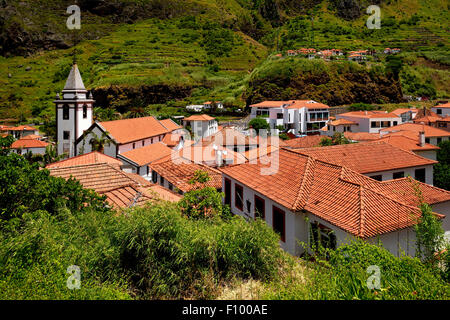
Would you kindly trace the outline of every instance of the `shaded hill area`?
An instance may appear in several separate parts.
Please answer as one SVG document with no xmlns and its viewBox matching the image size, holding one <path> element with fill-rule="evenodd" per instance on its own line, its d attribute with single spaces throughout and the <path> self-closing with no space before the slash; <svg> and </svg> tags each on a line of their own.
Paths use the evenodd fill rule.
<svg viewBox="0 0 450 320">
<path fill-rule="evenodd" d="M 268 61 L 254 70 L 250 78 L 247 90 L 245 94 L 247 104 L 257 103 L 264 100 L 313 99 L 333 106 L 353 103 L 355 101 L 368 103 L 402 102 L 402 91 L 399 81 L 394 79 L 393 75 L 388 73 L 383 66 L 375 65 L 367 67 L 346 61 L 340 62 L 326 62 L 319 60 L 288 58 L 288 59 Z"/>
</svg>

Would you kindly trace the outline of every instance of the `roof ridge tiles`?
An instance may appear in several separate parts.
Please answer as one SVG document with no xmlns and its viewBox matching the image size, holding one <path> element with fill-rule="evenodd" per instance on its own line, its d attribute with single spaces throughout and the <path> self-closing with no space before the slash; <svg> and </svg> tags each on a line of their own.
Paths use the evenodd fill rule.
<svg viewBox="0 0 450 320">
<path fill-rule="evenodd" d="M 311 175 L 314 176 L 315 164 L 316 160 L 312 157 L 308 157 L 305 167 L 305 171 L 303 175 L 301 184 L 296 199 L 293 204 L 293 208 L 297 211 L 303 209 L 306 204 L 309 197 L 309 192 L 306 192 L 310 189 L 311 183 L 312 185 Z"/>
</svg>

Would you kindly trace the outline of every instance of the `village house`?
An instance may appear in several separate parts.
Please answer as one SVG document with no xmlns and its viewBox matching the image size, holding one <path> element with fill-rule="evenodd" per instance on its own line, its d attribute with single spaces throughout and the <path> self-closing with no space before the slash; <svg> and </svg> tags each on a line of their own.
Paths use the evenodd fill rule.
<svg viewBox="0 0 450 320">
<path fill-rule="evenodd" d="M 104 146 L 104 153 L 110 156 L 115 157 L 128 151 L 140 148 L 162 141 L 165 135 L 182 128 L 171 120 L 167 119 L 159 121 L 154 116 L 145 117 L 119 120 L 102 122 L 94 122 L 76 141 L 76 147 L 77 153 L 86 153 L 92 151 L 91 139 L 106 136 L 107 142 Z"/>
<path fill-rule="evenodd" d="M 38 139 L 40 139 L 39 133 L 38 129 L 28 125 L 20 125 L 18 126 L 1 126 L 0 129 L 1 132 L 7 134 L 11 135 L 16 139 L 21 139 L 28 136 L 32 135 Z"/>
<path fill-rule="evenodd" d="M 400 125 L 394 126 L 380 130 L 381 137 L 387 134 L 394 135 L 405 135 L 413 138 L 417 138 L 422 131 L 425 135 L 425 142 L 436 146 L 442 141 L 450 140 L 450 132 L 443 130 L 439 128 L 435 128 L 427 125 L 414 123 L 406 123 Z"/>
<path fill-rule="evenodd" d="M 447 103 L 442 104 L 431 107 L 431 111 L 435 113 L 437 115 L 442 117 L 446 117 L 450 116 L 450 103 L 447 102 Z"/>
<path fill-rule="evenodd" d="M 13 142 L 10 148 L 15 152 L 18 154 L 22 155 L 28 153 L 26 152 L 30 152 L 33 154 L 41 154 L 41 155 L 45 154 L 46 150 L 46 147 L 50 144 L 41 140 L 33 139 L 22 138 Z"/>
<path fill-rule="evenodd" d="M 128 151 L 118 155 L 116 159 L 120 159 L 123 163 L 122 168 L 125 172 L 129 172 L 137 174 L 141 176 L 150 181 L 152 172 L 150 166 L 151 163 L 162 158 L 167 156 L 174 152 L 172 149 L 161 142 L 157 142 L 140 148 Z"/>
<path fill-rule="evenodd" d="M 343 119 L 356 123 L 358 125 L 353 125 L 351 132 L 355 131 L 373 133 L 378 133 L 382 128 L 386 128 L 390 127 L 395 126 L 401 123 L 401 117 L 393 113 L 389 113 L 385 111 L 353 111 L 336 115 L 336 120 Z"/>
<path fill-rule="evenodd" d="M 208 101 L 203 103 L 203 108 L 204 110 L 208 110 L 213 109 L 214 106 L 219 110 L 223 109 L 223 103 L 219 101 L 211 102 L 213 101 Z"/>
<path fill-rule="evenodd" d="M 422 157 L 382 141 L 374 141 L 317 148 L 310 148 L 296 149 L 297 152 L 327 162 L 346 167 L 371 178 L 379 181 L 383 181 L 401 178 L 410 176 L 417 180 L 433 186 L 433 166 L 437 161 Z"/>
<path fill-rule="evenodd" d="M 280 244 L 283 249 L 294 255 L 302 255 L 305 249 L 300 242 L 312 245 L 311 241 L 321 241 L 324 247 L 335 248 L 351 239 L 360 238 L 372 243 L 382 242 L 385 248 L 398 257 L 404 252 L 409 255 L 415 255 L 415 235 L 413 227 L 421 213 L 414 203 L 414 199 L 405 199 L 403 192 L 411 196 L 411 188 L 403 181 L 394 185 L 387 182 L 378 182 L 343 166 L 326 162 L 317 158 L 281 148 L 273 158 L 277 163 L 277 170 L 271 174 L 262 175 L 261 171 L 268 165 L 260 161 L 256 163 L 249 163 L 221 168 L 223 175 L 223 188 L 225 195 L 224 203 L 230 205 L 232 213 L 243 216 L 248 219 L 261 218 L 280 235 Z M 450 192 L 418 183 L 425 197 L 425 201 L 433 202 L 440 218 L 450 213 Z"/>
<path fill-rule="evenodd" d="M 152 172 L 152 182 L 172 191 L 176 192 L 181 195 L 187 192 L 204 186 L 198 183 L 190 183 L 191 179 L 193 179 L 196 172 L 200 170 L 205 172 L 209 175 L 210 179 L 205 185 L 206 186 L 212 187 L 220 191 L 222 187 L 221 173 L 216 169 L 200 163 L 194 163 L 185 159 L 178 155 L 175 156 L 171 155 L 165 157 L 150 164 Z"/>
<path fill-rule="evenodd" d="M 419 110 L 415 108 L 399 108 L 395 110 L 391 112 L 391 113 L 396 115 L 401 118 L 401 123 L 403 123 L 412 122 L 413 120 L 416 116 Z"/>
<path fill-rule="evenodd" d="M 214 134 L 218 131 L 218 124 L 216 120 L 212 117 L 206 114 L 200 115 L 193 115 L 187 118 L 183 119 L 183 125 L 187 130 L 192 132 L 193 136 L 198 138 L 207 137 Z"/>
<path fill-rule="evenodd" d="M 327 131 L 325 131 L 328 136 L 332 136 L 336 133 L 353 132 L 357 132 L 358 130 L 358 123 L 350 120 L 344 119 L 335 119 L 337 120 L 330 121 L 327 125 Z"/>
<path fill-rule="evenodd" d="M 264 118 L 273 130 L 278 126 L 282 126 L 290 132 L 296 135 L 300 134 L 305 135 L 319 134 L 320 128 L 324 127 L 329 119 L 329 106 L 312 100 L 292 100 L 288 101 L 264 101 L 260 103 L 250 105 L 251 111 L 250 118 L 252 119 L 258 117 Z"/>
</svg>

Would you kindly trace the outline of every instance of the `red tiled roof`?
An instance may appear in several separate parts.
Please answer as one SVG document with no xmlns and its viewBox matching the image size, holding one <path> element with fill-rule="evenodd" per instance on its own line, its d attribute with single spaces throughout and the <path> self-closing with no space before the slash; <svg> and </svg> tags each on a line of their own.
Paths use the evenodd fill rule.
<svg viewBox="0 0 450 320">
<path fill-rule="evenodd" d="M 229 147 L 234 146 L 241 146 L 258 145 L 258 139 L 244 134 L 237 130 L 229 127 L 226 127 L 219 131 L 214 134 L 204 138 L 198 141 L 195 145 L 200 145 L 207 146 L 205 145 L 215 144 L 221 146 Z"/>
<path fill-rule="evenodd" d="M 250 105 L 250 107 L 261 108 L 279 108 L 286 104 L 291 103 L 291 101 L 264 101 L 262 102 Z"/>
<path fill-rule="evenodd" d="M 193 163 L 179 157 L 174 161 L 171 156 L 165 158 L 150 164 L 150 167 L 175 187 L 184 192 L 203 187 L 200 183 L 190 184 L 189 181 L 194 177 L 194 173 L 198 170 L 206 171 L 209 175 L 211 179 L 205 185 L 219 189 L 222 187 L 222 178 L 221 173 L 217 170 L 201 164 Z"/>
<path fill-rule="evenodd" d="M 259 162 L 255 164 L 248 163 L 234 166 L 225 167 L 220 169 L 225 175 L 232 178 L 290 210 L 296 212 L 306 210 L 353 235 L 362 238 L 368 238 L 405 228 L 414 225 L 417 217 L 421 214 L 418 208 L 402 203 L 379 190 L 373 188 L 370 184 L 373 180 L 344 167 L 327 163 L 310 157 L 286 150 L 280 149 L 272 159 L 276 164 L 269 162 L 269 166 L 279 168 L 272 174 L 261 175 L 261 170 L 266 166 Z M 346 176 L 361 177 L 350 182 Z M 253 179 L 248 179 L 249 175 Z"/>
<path fill-rule="evenodd" d="M 200 163 L 213 166 L 217 166 L 216 155 L 216 151 L 212 143 L 208 145 L 195 145 L 187 146 L 177 151 L 177 156 L 178 156 L 195 163 Z M 245 156 L 240 153 L 234 151 L 219 145 L 215 147 L 222 152 L 225 150 L 226 154 L 222 154 L 222 160 L 232 161 L 234 164 L 238 163 L 242 163 L 246 161 Z"/>
<path fill-rule="evenodd" d="M 399 148 L 410 151 L 418 151 L 435 150 L 439 150 L 439 147 L 426 143 L 425 142 L 424 146 L 420 146 L 420 144 L 419 139 L 412 139 L 408 137 L 399 135 L 392 135 L 394 136 L 389 136 L 381 138 L 377 141 L 383 141 Z"/>
<path fill-rule="evenodd" d="M 11 146 L 12 149 L 27 148 L 45 148 L 48 144 L 48 143 L 43 141 L 30 139 L 21 139 L 14 141 Z"/>
<path fill-rule="evenodd" d="M 317 147 L 322 139 L 330 139 L 329 137 L 321 135 L 310 135 L 312 136 L 307 136 L 293 139 L 285 141 L 285 147 L 288 148 L 293 149 L 304 148 Z"/>
<path fill-rule="evenodd" d="M 358 123 L 345 119 L 336 119 L 338 120 L 331 121 L 330 124 L 331 125 L 337 126 L 340 125 L 358 125 Z"/>
<path fill-rule="evenodd" d="M 201 114 L 203 115 L 193 115 L 187 118 L 183 119 L 185 121 L 209 121 L 214 120 L 216 119 L 206 114 Z"/>
<path fill-rule="evenodd" d="M 352 132 L 346 131 L 348 132 L 344 132 L 344 137 L 350 140 L 361 142 L 366 141 L 371 141 L 378 140 L 380 136 L 379 134 L 364 132 Z"/>
<path fill-rule="evenodd" d="M 314 157 L 320 160 L 347 167 L 359 173 L 370 173 L 418 166 L 431 165 L 438 162 L 428 159 L 381 141 L 375 141 L 373 142 L 365 142 L 317 148 L 296 149 L 295 152 Z"/>
<path fill-rule="evenodd" d="M 174 147 L 178 145 L 182 136 L 182 134 L 174 133 L 173 132 L 165 135 L 162 141 L 165 144 L 169 147 Z"/>
<path fill-rule="evenodd" d="M 154 161 L 162 158 L 171 154 L 172 149 L 160 142 L 154 143 L 149 145 L 128 151 L 121 154 L 120 153 L 120 157 L 123 157 L 132 161 L 138 165 L 143 166 L 148 164 Z"/>
<path fill-rule="evenodd" d="M 447 103 L 434 106 L 431 108 L 450 108 L 450 102 L 447 102 Z"/>
<path fill-rule="evenodd" d="M 164 119 L 159 121 L 167 130 L 171 132 L 172 131 L 183 128 L 172 120 L 170 119 Z"/>
<path fill-rule="evenodd" d="M 312 100 L 294 100 L 291 105 L 288 106 L 287 109 L 296 109 L 301 108 L 316 109 L 327 109 L 330 107 L 326 105 L 321 103 L 316 102 Z"/>
<path fill-rule="evenodd" d="M 94 164 L 87 164 L 68 167 L 54 168 L 50 168 L 50 175 L 60 177 L 66 179 L 73 178 L 79 181 L 85 188 L 94 190 L 101 195 L 105 195 L 109 204 L 115 209 L 142 205 L 148 201 L 160 198 L 164 200 L 175 201 L 175 196 L 168 197 L 167 192 L 160 192 L 159 187 L 156 187 L 146 180 L 138 175 L 124 172 L 113 165 L 105 163 L 98 163 Z M 155 197 L 155 191 L 159 197 Z"/>
<path fill-rule="evenodd" d="M 96 151 L 89 153 L 62 160 L 57 162 L 52 163 L 46 166 L 47 169 L 54 168 L 62 168 L 75 166 L 79 165 L 83 165 L 103 163 L 119 166 L 123 163 L 117 159 Z"/>
<path fill-rule="evenodd" d="M 43 136 L 32 134 L 25 136 L 20 139 L 24 140 L 28 140 L 26 139 L 33 140 L 39 140 L 44 137 L 41 137 Z"/>
<path fill-rule="evenodd" d="M 353 112 L 348 112 L 337 115 L 340 116 L 349 117 L 362 118 L 399 118 L 399 116 L 393 113 L 388 113 L 384 111 L 351 111 Z"/>
<path fill-rule="evenodd" d="M 18 125 L 20 126 L 12 127 L 7 128 L 7 130 L 12 131 L 37 131 L 37 129 L 33 127 L 25 125 Z"/>
<path fill-rule="evenodd" d="M 170 131 L 162 125 L 156 118 L 149 116 L 151 117 L 147 117 L 128 119 L 119 120 L 102 122 L 97 123 L 106 130 L 119 144 L 123 144 L 147 138 L 155 136 L 162 135 Z"/>
<path fill-rule="evenodd" d="M 399 116 L 404 113 L 410 111 L 414 113 L 417 113 L 418 111 L 418 109 L 414 108 L 398 108 L 391 112 L 392 113 L 398 116 Z"/>
<path fill-rule="evenodd" d="M 380 130 L 380 132 L 389 133 L 391 133 L 401 131 L 411 131 L 416 133 L 417 134 L 420 132 L 425 132 L 425 136 L 428 137 L 442 137 L 449 136 L 450 138 L 450 132 L 437 128 L 422 124 L 410 123 L 405 123 L 399 125 L 386 128 Z"/>
</svg>

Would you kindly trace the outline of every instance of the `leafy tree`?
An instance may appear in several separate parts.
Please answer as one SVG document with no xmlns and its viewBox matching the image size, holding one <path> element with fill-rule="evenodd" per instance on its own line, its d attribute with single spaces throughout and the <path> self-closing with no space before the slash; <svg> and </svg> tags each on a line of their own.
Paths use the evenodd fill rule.
<svg viewBox="0 0 450 320">
<path fill-rule="evenodd" d="M 319 144 L 319 146 L 329 146 L 336 145 L 349 144 L 350 142 L 344 135 L 343 133 L 337 132 L 336 132 L 331 139 L 330 139 L 326 137 L 322 138 Z"/>
<path fill-rule="evenodd" d="M 387 57 L 386 58 L 386 68 L 388 72 L 392 73 L 395 79 L 398 80 L 399 76 L 399 74 L 403 66 L 403 62 L 401 58 L 399 56 L 395 55 L 391 55 Z"/>
<path fill-rule="evenodd" d="M 57 214 L 60 209 L 65 208 L 72 210 L 81 212 L 89 208 L 93 208 L 103 211 L 105 207 L 104 198 L 99 196 L 92 190 L 84 189 L 80 183 L 73 179 L 66 180 L 61 178 L 51 176 L 48 170 L 39 170 L 39 165 L 36 163 L 31 164 L 24 157 L 12 152 L 6 148 L 0 148 L 0 225 L 7 223 L 17 224 L 21 221 L 24 215 L 29 214 L 44 210 L 51 214 Z M 0 146 L 7 146 L 11 142 L 10 138 L 0 138 Z"/>
<path fill-rule="evenodd" d="M 434 185 L 438 187 L 446 190 L 450 190 L 450 141 L 443 141 L 438 145 L 441 149 L 437 151 L 437 159 L 438 163 L 434 165 Z"/>
<path fill-rule="evenodd" d="M 270 129 L 270 127 L 266 120 L 264 118 L 260 118 L 259 117 L 252 119 L 249 123 L 249 127 L 250 127 L 254 129 L 258 132 L 260 131 L 258 130 L 265 130 L 269 131 Z"/>
<path fill-rule="evenodd" d="M 420 207 L 422 214 L 419 220 L 419 223 L 415 225 L 416 237 L 416 256 L 420 258 L 425 262 L 432 263 L 432 264 L 436 262 L 434 258 L 435 253 L 442 249 L 444 241 L 444 231 L 441 223 L 433 213 L 431 208 L 427 203 L 422 203 Z"/>
<path fill-rule="evenodd" d="M 101 136 L 99 137 L 94 133 L 92 133 L 93 135 L 89 142 L 92 147 L 92 151 L 97 151 L 101 153 L 105 152 L 104 151 L 104 147 L 106 146 L 110 146 L 111 142 L 111 141 L 108 137 L 109 132 L 103 132 Z"/>
<path fill-rule="evenodd" d="M 224 194 L 218 191 L 213 187 L 206 186 L 206 183 L 211 179 L 207 172 L 198 169 L 194 174 L 193 178 L 189 180 L 189 183 L 193 185 L 198 185 L 199 187 L 184 194 L 183 199 L 178 203 L 183 214 L 190 218 L 199 219 L 211 218 L 219 216 L 220 217 L 224 217 L 229 216 L 229 211 L 228 206 L 223 206 L 222 201 Z"/>
</svg>

